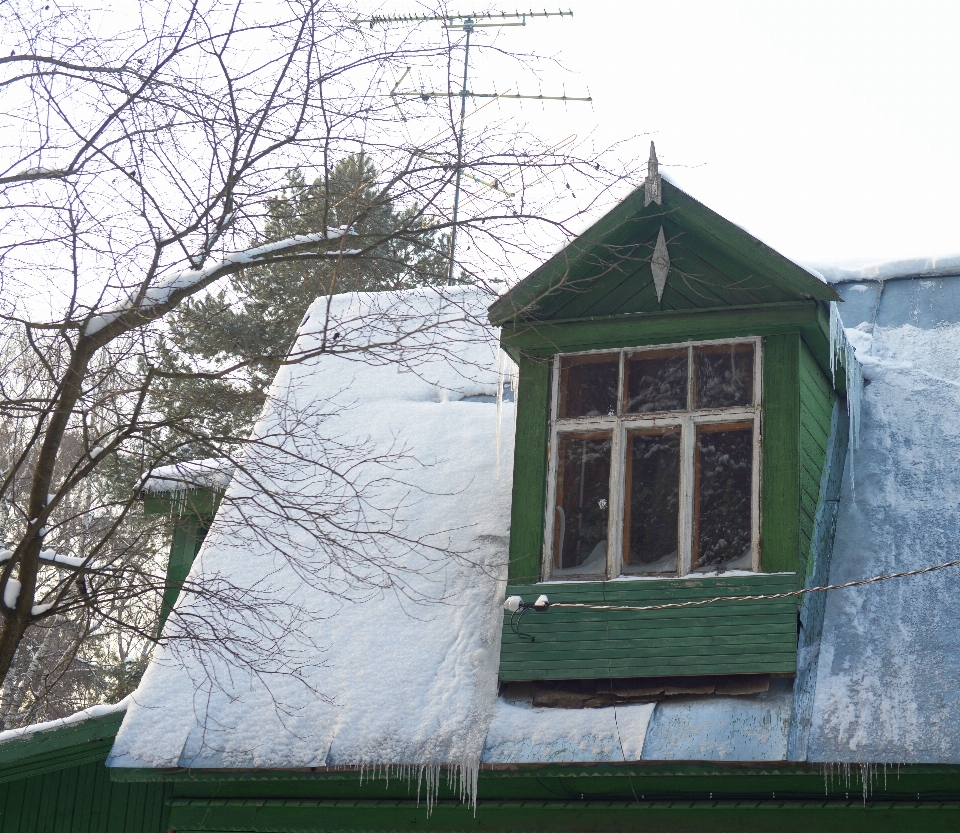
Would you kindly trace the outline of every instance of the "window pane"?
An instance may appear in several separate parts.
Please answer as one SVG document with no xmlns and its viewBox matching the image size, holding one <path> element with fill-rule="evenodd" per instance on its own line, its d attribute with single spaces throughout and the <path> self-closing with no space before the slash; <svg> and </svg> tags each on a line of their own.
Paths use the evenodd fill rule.
<svg viewBox="0 0 960 833">
<path fill-rule="evenodd" d="M 611 449 L 610 434 L 562 434 L 559 438 L 559 459 L 554 541 L 554 570 L 574 572 L 580 574 L 604 574 L 606 569 L 607 530 Z"/>
<path fill-rule="evenodd" d="M 680 428 L 662 433 L 632 433 L 628 434 L 626 489 L 625 501 L 627 514 L 625 525 L 624 571 L 648 573 L 675 573 L 677 568 L 680 467 L 681 451 Z"/>
<path fill-rule="evenodd" d="M 697 428 L 696 461 L 694 569 L 715 570 L 752 569 L 751 509 L 753 450 L 753 425 L 740 423 L 735 425 L 701 426 Z"/>
<path fill-rule="evenodd" d="M 626 413 L 646 413 L 683 410 L 687 408 L 688 375 L 687 370 L 687 349 L 637 354 L 628 357 L 626 364 L 627 382 Z"/>
<path fill-rule="evenodd" d="M 580 356 L 561 359 L 560 404 L 559 417 L 606 416 L 616 412 L 619 369 L 619 356 L 606 354 L 595 356 Z"/>
<path fill-rule="evenodd" d="M 732 344 L 700 347 L 694 349 L 696 408 L 715 408 L 748 405 L 753 404 L 754 344 Z"/>
</svg>

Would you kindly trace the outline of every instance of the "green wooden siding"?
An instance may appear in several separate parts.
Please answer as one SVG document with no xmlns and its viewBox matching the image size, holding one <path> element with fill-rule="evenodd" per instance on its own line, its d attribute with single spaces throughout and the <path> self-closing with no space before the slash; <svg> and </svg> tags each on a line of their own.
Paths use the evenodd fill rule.
<svg viewBox="0 0 960 833">
<path fill-rule="evenodd" d="M 519 365 L 520 375 L 517 399 L 517 418 L 511 517 L 509 580 L 517 582 L 536 582 L 540 577 L 548 463 L 547 451 L 549 434 L 550 362 L 545 359 L 521 359 Z"/>
<path fill-rule="evenodd" d="M 640 187 L 598 222 L 498 300 L 490 308 L 491 321 L 497 325 L 523 319 L 541 321 L 552 319 L 669 309 L 688 309 L 809 299 L 838 300 L 837 292 L 814 276 L 668 182 L 662 182 L 663 203 L 644 206 L 644 191 Z M 659 226 L 664 226 L 672 267 L 661 304 L 656 301 L 649 264 Z"/>
<path fill-rule="evenodd" d="M 799 554 L 797 572 L 802 582 L 813 566 L 809 563 L 818 506 L 823 497 L 823 480 L 831 431 L 831 419 L 836 396 L 828 378 L 818 364 L 809 348 L 801 342 L 799 359 L 800 457 L 800 471 Z"/>
<path fill-rule="evenodd" d="M 795 599 L 785 599 L 718 602 L 704 606 L 647 611 L 629 611 L 551 608 L 545 612 L 528 611 L 520 618 L 517 635 L 511 628 L 511 615 L 505 612 L 499 673 L 501 680 L 582 679 L 724 674 L 794 673 L 796 665 L 797 624 Z M 717 596 L 741 596 L 783 592 L 795 589 L 796 575 L 784 574 L 640 581 L 550 583 L 508 586 L 507 595 L 518 595 L 530 603 L 542 592 L 553 602 L 640 606 L 700 600 Z"/>
<path fill-rule="evenodd" d="M 798 539 L 799 473 L 798 447 L 799 437 L 798 367 L 800 346 L 799 332 L 768 337 L 764 340 L 763 363 L 762 468 L 761 493 L 761 568 L 767 572 L 795 571 L 797 567 Z"/>
<path fill-rule="evenodd" d="M 104 764 L 123 716 L 117 713 L 0 744 L 0 833 L 165 833 L 169 828 L 169 809 L 166 801 L 172 792 L 172 785 L 161 783 L 113 783 Z"/>
<path fill-rule="evenodd" d="M 163 493 L 144 497 L 144 511 L 145 515 L 170 514 L 173 518 L 173 532 L 167 570 L 166 583 L 159 620 L 158 631 L 162 631 L 163 626 L 179 595 L 195 559 L 211 525 L 222 498 L 222 493 L 206 489 L 196 489 L 180 494 Z"/>
</svg>

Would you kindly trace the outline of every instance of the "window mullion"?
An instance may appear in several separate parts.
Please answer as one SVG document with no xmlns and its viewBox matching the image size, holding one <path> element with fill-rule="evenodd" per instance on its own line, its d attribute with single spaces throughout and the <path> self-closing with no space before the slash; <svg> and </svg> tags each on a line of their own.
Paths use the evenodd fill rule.
<svg viewBox="0 0 960 833">
<path fill-rule="evenodd" d="M 694 470 L 695 425 L 692 416 L 688 415 L 683 419 L 681 438 L 682 449 L 681 466 L 681 492 L 679 550 L 679 574 L 683 575 L 690 572 L 692 563 Z"/>
<path fill-rule="evenodd" d="M 626 436 L 622 422 L 618 420 L 613 432 L 611 452 L 611 467 L 610 502 L 608 519 L 607 564 L 608 577 L 613 578 L 621 573 L 622 553 L 624 498 L 625 491 L 624 482 Z"/>
</svg>

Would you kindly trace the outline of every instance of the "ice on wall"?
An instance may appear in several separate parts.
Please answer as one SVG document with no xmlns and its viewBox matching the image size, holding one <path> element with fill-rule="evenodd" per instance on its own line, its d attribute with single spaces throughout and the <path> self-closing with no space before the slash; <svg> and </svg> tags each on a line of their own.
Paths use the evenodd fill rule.
<svg viewBox="0 0 960 833">
<path fill-rule="evenodd" d="M 872 318 L 847 331 L 870 383 L 863 392 L 860 447 L 856 453 L 856 501 L 852 499 L 849 468 L 844 478 L 830 578 L 832 584 L 924 567 L 960 558 L 960 317 L 945 315 L 956 308 L 960 278 L 895 281 L 885 284 Z M 828 593 L 816 686 L 808 760 L 831 762 L 960 762 L 960 725 L 955 718 L 960 708 L 960 593 L 960 570 L 949 570 Z"/>
<path fill-rule="evenodd" d="M 529 704 L 513 703 L 499 699 L 487 736 L 481 761 L 486 764 L 593 762 L 620 762 L 640 760 L 648 725 L 656 704 L 634 704 L 592 709 L 533 708 Z"/>
<path fill-rule="evenodd" d="M 773 679 L 769 691 L 753 695 L 737 696 L 686 697 L 659 702 L 648 730 L 641 757 L 646 760 L 769 761 L 781 761 L 786 759 L 788 737 L 793 697 L 791 679 Z"/>
<path fill-rule="evenodd" d="M 342 296 L 316 301 L 301 326 L 292 355 L 309 356 L 323 338 L 336 338 L 341 356 L 323 355 L 283 367 L 273 386 L 272 399 L 254 432 L 257 438 L 299 436 L 295 458 L 272 466 L 269 446 L 253 446 L 235 477 L 191 573 L 192 580 L 215 580 L 219 574 L 281 606 L 288 597 L 312 613 L 275 638 L 285 653 L 274 674 L 256 673 L 212 647 L 200 658 L 160 649 L 149 667 L 118 736 L 109 764 L 128 767 L 266 767 L 403 765 L 435 779 L 438 765 L 456 765 L 468 782 L 474 779 L 495 705 L 510 511 L 511 465 L 495 465 L 499 418 L 503 458 L 512 461 L 514 406 L 509 400 L 497 406 L 497 333 L 482 324 L 488 299 L 475 289 L 454 289 Z M 285 522 L 252 499 L 263 486 L 306 502 L 328 500 L 329 477 L 320 464 L 320 445 L 365 449 L 352 463 L 356 480 L 374 491 L 378 505 L 394 508 L 387 520 L 401 537 L 382 537 L 382 551 L 362 553 L 389 565 L 388 578 L 358 557 L 353 577 L 329 558 L 292 518 Z M 312 573 L 297 572 L 283 553 L 292 550 L 308 560 Z M 303 428 L 296 415 L 322 412 L 315 436 Z M 203 608 L 182 598 L 171 621 Z M 386 469 L 376 455 L 399 454 Z"/>
</svg>

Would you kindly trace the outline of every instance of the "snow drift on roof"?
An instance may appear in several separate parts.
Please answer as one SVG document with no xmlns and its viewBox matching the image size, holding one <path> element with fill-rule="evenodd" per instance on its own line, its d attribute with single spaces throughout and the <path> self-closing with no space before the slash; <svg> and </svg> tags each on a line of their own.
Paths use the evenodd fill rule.
<svg viewBox="0 0 960 833">
<path fill-rule="evenodd" d="M 211 458 L 202 460 L 178 463 L 153 469 L 144 479 L 140 490 L 147 493 L 176 492 L 193 490 L 202 488 L 222 491 L 226 489 L 233 475 L 234 465 L 227 460 Z"/>
<path fill-rule="evenodd" d="M 0 743 L 20 738 L 42 732 L 48 731 L 83 722 L 89 719 L 126 710 L 131 702 L 133 695 L 129 695 L 117 703 L 96 705 L 80 711 L 65 717 L 0 732 Z"/>
<path fill-rule="evenodd" d="M 893 282 L 861 309 L 855 303 L 839 304 L 841 315 L 858 313 L 844 324 L 859 327 L 851 333 L 869 385 L 863 392 L 860 447 L 856 453 L 856 491 L 853 495 L 848 470 L 845 474 L 829 580 L 831 584 L 943 563 L 960 557 L 960 338 L 960 318 L 956 316 L 960 277 Z M 831 762 L 960 762 L 960 725 L 955 718 L 960 708 L 960 593 L 960 571 L 951 570 L 828 593 L 817 677 L 808 760 Z M 852 303 L 863 293 L 849 288 Z M 944 311 L 953 312 L 952 321 L 944 320 Z"/>
<path fill-rule="evenodd" d="M 312 612 L 277 642 L 289 653 L 287 669 L 299 663 L 299 673 L 256 674 L 223 656 L 179 656 L 162 647 L 149 667 L 109 758 L 113 767 L 279 767 L 402 764 L 418 767 L 451 763 L 475 774 L 495 704 L 510 510 L 513 411 L 510 403 L 503 404 L 502 467 L 497 465 L 497 332 L 482 324 L 489 299 L 473 288 L 340 296 L 315 302 L 301 326 L 292 355 L 310 358 L 281 368 L 253 437 L 293 437 L 313 408 L 321 412 L 316 433 L 277 466 L 268 445 L 253 445 L 233 481 L 190 575 L 197 581 L 222 575 L 280 603 L 289 597 Z M 371 568 L 369 584 L 347 581 L 293 518 L 282 520 L 247 498 L 263 487 L 308 502 L 330 498 L 322 451 L 333 445 L 362 450 L 351 459 L 355 481 L 369 484 L 380 504 L 393 508 L 396 537 L 381 538 L 382 551 L 361 553 L 389 563 L 395 586 Z M 341 354 L 310 356 L 325 335 L 336 342 Z M 284 553 L 292 551 L 312 560 L 298 573 Z M 171 621 L 203 606 L 181 599 Z M 377 458 L 397 451 L 391 468 Z"/>
<path fill-rule="evenodd" d="M 844 266 L 825 264 L 810 264 L 803 267 L 819 274 L 827 282 L 832 284 L 865 280 L 884 280 L 901 277 L 934 277 L 960 274 L 960 253 L 939 257 L 927 257 L 886 261 L 874 261 Z"/>
</svg>

